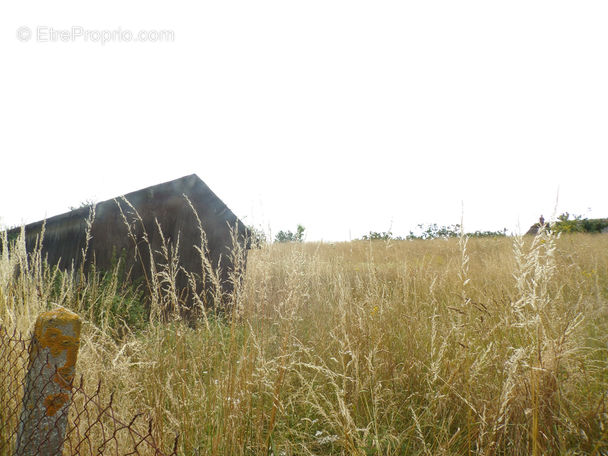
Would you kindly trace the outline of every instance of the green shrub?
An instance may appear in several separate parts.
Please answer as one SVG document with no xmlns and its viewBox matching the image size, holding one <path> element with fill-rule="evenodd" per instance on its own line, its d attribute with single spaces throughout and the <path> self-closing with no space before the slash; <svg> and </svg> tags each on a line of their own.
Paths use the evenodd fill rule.
<svg viewBox="0 0 608 456">
<path fill-rule="evenodd" d="M 283 243 L 288 242 L 303 242 L 305 227 L 299 224 L 297 226 L 296 232 L 294 233 L 291 231 L 284 231 L 282 230 L 278 232 L 275 238 L 275 242 Z"/>
</svg>

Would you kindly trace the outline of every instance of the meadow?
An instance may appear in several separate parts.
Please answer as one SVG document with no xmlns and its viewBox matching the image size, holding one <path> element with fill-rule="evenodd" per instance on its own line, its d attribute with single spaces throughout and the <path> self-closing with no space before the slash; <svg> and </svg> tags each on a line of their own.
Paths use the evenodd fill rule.
<svg viewBox="0 0 608 456">
<path fill-rule="evenodd" d="M 356 241 L 345 243 L 277 243 L 249 251 L 245 279 L 236 283 L 231 314 L 217 315 L 207 309 L 194 326 L 174 317 L 162 322 L 160 316 L 172 307 L 170 261 L 155 268 L 158 277 L 151 313 L 142 308 L 139 295 L 122 280 L 119 272 L 85 279 L 78 271 L 64 274 L 47 267 L 38 252 L 28 256 L 21 241 L 0 257 L 0 324 L 27 333 L 40 312 L 60 304 L 80 314 L 85 319 L 77 368 L 91 385 L 102 379 L 106 389 L 115 391 L 114 406 L 124 418 L 142 411 L 156 422 L 156 435 L 170 446 L 178 432 L 180 455 L 475 455 L 608 454 L 608 235 L 573 234 L 558 236 L 544 232 L 535 237 L 462 238 L 407 241 Z"/>
</svg>

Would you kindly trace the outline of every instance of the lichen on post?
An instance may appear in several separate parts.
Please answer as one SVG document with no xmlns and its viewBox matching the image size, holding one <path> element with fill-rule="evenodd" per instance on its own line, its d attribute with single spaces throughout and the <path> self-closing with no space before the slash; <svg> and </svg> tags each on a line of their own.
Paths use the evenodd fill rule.
<svg viewBox="0 0 608 456">
<path fill-rule="evenodd" d="M 77 315 L 61 307 L 41 314 L 36 322 L 31 344 L 28 370 L 26 378 L 22 410 L 20 418 L 16 445 L 15 456 L 44 455 L 60 455 L 66 431 L 68 412 L 71 401 L 71 388 L 80 341 L 81 318 Z"/>
</svg>

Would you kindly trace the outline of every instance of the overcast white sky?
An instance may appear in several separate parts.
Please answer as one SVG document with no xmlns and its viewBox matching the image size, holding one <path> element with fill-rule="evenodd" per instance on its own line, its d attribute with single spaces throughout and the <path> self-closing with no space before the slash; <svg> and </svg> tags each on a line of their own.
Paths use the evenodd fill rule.
<svg viewBox="0 0 608 456">
<path fill-rule="evenodd" d="M 466 230 L 525 229 L 543 213 L 547 218 L 553 213 L 559 187 L 558 210 L 594 217 L 608 217 L 607 165 L 608 135 L 608 2 L 604 1 L 335 1 L 101 1 L 43 1 L 3 2 L 0 10 L 0 217 L 5 225 L 25 223 L 63 212 L 87 198 L 99 201 L 192 173 L 198 174 L 243 221 L 276 231 L 304 224 L 310 240 L 349 240 L 372 230 L 405 235 L 419 223 L 459 224 L 463 205 Z M 170 31 L 174 38 L 152 42 L 126 42 L 142 32 Z M 103 33 L 114 33 L 111 42 L 101 43 Z"/>
</svg>

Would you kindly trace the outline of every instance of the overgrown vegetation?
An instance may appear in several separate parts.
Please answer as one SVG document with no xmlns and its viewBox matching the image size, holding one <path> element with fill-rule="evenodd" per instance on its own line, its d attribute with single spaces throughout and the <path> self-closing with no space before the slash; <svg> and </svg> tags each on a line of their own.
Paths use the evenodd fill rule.
<svg viewBox="0 0 608 456">
<path fill-rule="evenodd" d="M 289 230 L 285 231 L 282 230 L 278 232 L 275 238 L 275 242 L 281 243 L 292 242 L 303 242 L 305 229 L 302 225 L 298 224 L 295 233 Z"/>
<path fill-rule="evenodd" d="M 95 206 L 94 205 L 96 204 L 96 200 L 91 198 L 89 198 L 82 201 L 80 202 L 78 206 L 69 206 L 69 210 L 72 211 L 82 208 Z"/>
<path fill-rule="evenodd" d="M 265 232 L 261 227 L 250 225 L 248 225 L 247 228 L 249 232 L 250 238 L 250 248 L 255 249 L 266 247 L 268 243 L 268 237 Z"/>
<path fill-rule="evenodd" d="M 584 218 L 580 215 L 575 215 L 571 216 L 567 211 L 559 216 L 556 222 L 550 226 L 555 232 L 570 233 L 600 233 L 608 230 L 608 219 L 592 219 Z"/>
<path fill-rule="evenodd" d="M 404 238 L 393 234 L 391 230 L 384 232 L 378 232 L 372 231 L 362 236 L 361 240 L 379 240 L 388 241 L 415 240 L 447 239 L 452 238 L 457 238 L 463 235 L 460 224 L 441 226 L 437 224 L 428 224 L 430 225 L 419 224 L 417 233 L 410 231 L 408 235 Z M 466 233 L 467 237 L 479 238 L 488 237 L 504 237 L 508 234 L 506 228 L 501 231 L 477 231 L 470 233 Z"/>
<path fill-rule="evenodd" d="M 419 455 L 604 454 L 608 449 L 608 237 L 576 234 L 561 237 L 544 231 L 535 237 L 451 237 L 406 242 L 276 243 L 250 252 L 246 278 L 242 283 L 234 276 L 233 313 L 219 318 L 204 310 L 194 328 L 176 318 L 163 323 L 161 315 L 174 304 L 168 270 L 173 258 L 168 254 L 151 279 L 153 303 L 144 326 L 131 330 L 130 310 L 114 321 L 111 316 L 137 301 L 131 290 L 122 288 L 113 277 L 78 279 L 78 271 L 59 273 L 46 265 L 38 252 L 27 256 L 22 238 L 0 256 L 0 324 L 28 332 L 39 312 L 59 304 L 79 312 L 86 320 L 77 368 L 92 385 L 100 378 L 115 394 L 114 404 L 126 418 L 141 410 L 158 423 L 158 437 L 170 442 L 177 431 L 181 454 L 240 455 Z"/>
<path fill-rule="evenodd" d="M 376 240 L 388 241 L 395 240 L 403 240 L 403 238 L 399 236 L 395 236 L 389 229 L 389 231 L 381 232 L 370 231 L 370 232 L 362 236 L 361 240 L 371 241 Z"/>
</svg>

